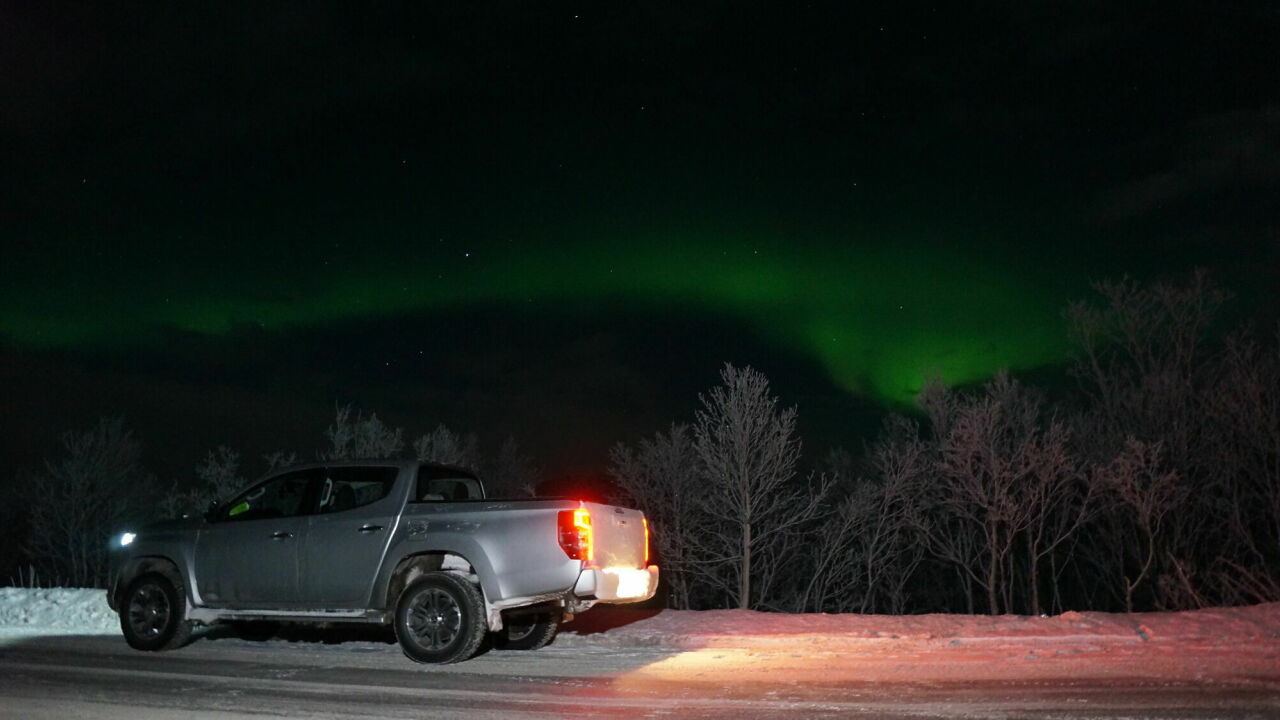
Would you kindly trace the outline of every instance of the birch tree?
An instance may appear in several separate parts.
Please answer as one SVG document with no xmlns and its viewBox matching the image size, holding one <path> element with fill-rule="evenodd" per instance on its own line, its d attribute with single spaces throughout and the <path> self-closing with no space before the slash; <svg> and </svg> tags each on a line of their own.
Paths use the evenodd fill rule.
<svg viewBox="0 0 1280 720">
<path fill-rule="evenodd" d="M 168 516 L 202 512 L 212 502 L 218 502 L 229 499 L 233 494 L 247 485 L 247 479 L 240 474 L 240 454 L 227 446 L 220 446 L 208 453 L 202 462 L 194 469 L 198 483 L 197 487 L 180 490 L 176 483 L 161 501 L 160 506 L 162 513 Z"/>
<path fill-rule="evenodd" d="M 934 486 L 924 495 L 919 523 L 923 539 L 935 556 L 953 563 L 966 578 L 985 592 L 988 613 L 1012 612 L 1021 599 L 1033 614 L 1041 610 L 1041 564 L 1079 531 L 1094 509 L 1092 486 L 1085 482 L 1082 467 L 1069 446 L 1067 425 L 1046 413 L 1042 398 L 1002 372 L 975 394 L 959 394 L 934 386 L 922 398 L 932 422 L 936 469 Z"/>
<path fill-rule="evenodd" d="M 908 587 L 924 555 L 922 544 L 918 542 L 910 516 L 919 495 L 919 485 L 925 481 L 931 468 L 927 445 L 919 436 L 917 423 L 900 416 L 890 416 L 881 437 L 870 447 L 869 476 L 850 480 L 851 490 L 822 521 L 814 543 L 813 562 L 804 592 L 796 604 L 796 610 L 905 613 Z M 837 452 L 828 457 L 827 466 L 833 469 L 852 466 L 845 453 Z"/>
<path fill-rule="evenodd" d="M 482 461 L 482 476 L 491 495 L 497 497 L 535 496 L 543 476 L 532 458 L 524 454 L 513 437 L 508 436 L 499 448 L 497 454 Z"/>
<path fill-rule="evenodd" d="M 1113 493 L 1117 504 L 1129 521 L 1125 525 L 1128 532 L 1119 537 L 1123 541 L 1118 544 L 1119 562 L 1115 564 L 1122 578 L 1125 612 L 1134 612 L 1134 592 L 1149 578 L 1159 554 L 1166 517 L 1180 506 L 1187 495 L 1178 483 L 1177 472 L 1163 468 L 1162 448 L 1158 443 L 1149 445 L 1130 437 L 1124 450 L 1109 463 L 1096 469 L 1101 480 Z"/>
<path fill-rule="evenodd" d="M 320 453 L 321 460 L 376 459 L 388 459 L 398 457 L 404 447 L 402 428 L 389 428 L 373 413 L 366 415 L 358 411 L 353 417 L 351 405 L 349 405 L 337 408 L 334 423 L 326 430 L 326 436 L 330 443 L 330 448 Z"/>
<path fill-rule="evenodd" d="M 76 587 L 98 587 L 105 581 L 108 544 L 112 533 L 120 530 L 123 522 L 138 510 L 150 482 L 139 466 L 140 447 L 120 418 L 104 419 L 89 431 L 64 433 L 61 438 L 62 455 L 45 463 L 44 472 L 32 476 L 27 484 L 29 529 L 27 552 L 46 576 Z"/>
<path fill-rule="evenodd" d="M 414 443 L 415 456 L 419 461 L 440 463 L 477 471 L 480 464 L 477 436 L 473 433 L 464 435 L 453 431 L 443 424 L 439 424 L 430 432 L 419 437 Z"/>
<path fill-rule="evenodd" d="M 765 599 L 783 564 L 795 561 L 795 534 L 824 508 L 827 483 L 814 490 L 794 485 L 801 441 L 795 436 L 796 408 L 780 409 L 765 375 L 749 367 L 739 368 L 727 363 L 721 372 L 723 384 L 700 396 L 701 408 L 695 415 L 694 448 L 703 485 L 700 500 L 708 523 L 695 538 L 701 562 L 708 567 L 707 579 L 720 587 L 737 608 L 752 608 Z"/>
<path fill-rule="evenodd" d="M 1227 338 L 1206 396 L 1205 419 L 1215 426 L 1210 449 L 1219 471 L 1215 486 L 1220 488 L 1229 540 L 1214 564 L 1215 591 L 1226 604 L 1247 604 L 1280 600 L 1280 326 L 1269 348 L 1255 339 L 1252 332 L 1238 331 Z"/>
</svg>

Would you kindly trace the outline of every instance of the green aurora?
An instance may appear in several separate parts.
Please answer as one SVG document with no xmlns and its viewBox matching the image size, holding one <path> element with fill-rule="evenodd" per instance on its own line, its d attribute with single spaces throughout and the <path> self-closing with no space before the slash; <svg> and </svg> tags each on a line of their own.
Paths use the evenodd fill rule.
<svg viewBox="0 0 1280 720">
<path fill-rule="evenodd" d="M 653 318 L 638 343 L 661 343 L 664 317 L 792 354 L 855 396 L 883 404 L 906 404 L 931 374 L 957 385 L 981 380 L 1000 368 L 1023 370 L 1059 365 L 1071 354 L 1062 309 L 1101 278 L 1182 276 L 1200 264 L 1214 268 L 1226 286 L 1274 307 L 1274 186 L 1275 92 L 1259 94 L 1258 78 L 1275 76 L 1267 48 L 1275 13 L 1259 5 L 1206 38 L 1203 8 L 1168 8 L 1157 15 L 1171 32 L 1153 31 L 1142 8 L 1104 19 L 1068 6 L 843 6 L 840 12 L 765 5 L 682 6 L 673 16 L 645 5 L 567 18 L 540 8 L 462 11 L 429 3 L 355 22 L 347 11 L 321 3 L 306 26 L 255 5 L 241 13 L 252 32 L 227 31 L 244 42 L 194 41 L 192 29 L 218 26 L 200 10 L 153 15 L 120 43 L 113 9 L 81 6 L 83 39 L 64 30 L 65 18 L 34 13 L 17 36 L 34 38 L 12 74 L 25 100 L 3 118 L 13 147 L 7 196 L 14 207 L 0 269 L 0 342 L 21 354 L 74 353 L 90 368 L 102 362 L 165 364 L 188 332 L 211 355 L 256 331 L 284 334 L 393 319 L 409 333 L 431 321 L 494 313 L 535 329 L 560 327 L 572 313 Z M 745 362 L 750 349 L 667 347 L 670 371 L 693 357 Z M 351 364 L 356 376 L 386 361 L 371 355 Z"/>
<path fill-rule="evenodd" d="M 288 294 L 274 296 L 268 291 L 281 276 L 242 257 L 243 273 L 214 268 L 218 288 L 175 283 L 176 265 L 147 279 L 128 277 L 127 291 L 113 290 L 100 281 L 44 289 L 44 303 L 20 303 L 19 297 L 42 297 L 35 289 L 17 290 L 23 280 L 12 278 L 3 312 L 3 334 L 14 344 L 37 348 L 117 348 L 155 345 L 164 327 L 219 337 L 247 327 L 271 329 L 308 328 L 375 317 L 497 305 L 518 311 L 532 303 L 565 307 L 616 304 L 656 315 L 705 312 L 733 318 L 768 342 L 816 359 L 841 388 L 888 403 L 908 403 L 929 375 L 957 384 L 983 379 L 999 368 L 1027 369 L 1063 361 L 1068 350 L 1060 312 L 1064 298 L 1044 289 L 1044 279 L 1021 276 L 988 255 L 978 258 L 917 243 L 788 243 L 674 234 L 619 243 L 571 242 L 527 252 L 514 245 L 413 253 L 413 258 L 403 263 L 362 263 L 330 271 L 331 264 L 313 261 L 292 270 Z M 725 360 L 734 360 L 733 348 L 724 348 Z M 198 262 L 194 252 L 183 263 Z"/>
</svg>

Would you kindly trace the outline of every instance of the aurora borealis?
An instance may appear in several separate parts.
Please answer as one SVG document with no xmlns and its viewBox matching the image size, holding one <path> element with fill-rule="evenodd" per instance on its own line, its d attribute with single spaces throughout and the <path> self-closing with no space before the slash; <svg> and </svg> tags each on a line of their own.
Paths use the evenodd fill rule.
<svg viewBox="0 0 1280 720">
<path fill-rule="evenodd" d="M 1066 339 L 1053 320 L 1061 301 L 993 264 L 921 251 L 874 252 L 853 245 L 821 248 L 821 252 L 763 242 L 676 240 L 642 240 L 615 248 L 562 245 L 553 253 L 525 254 L 506 248 L 496 260 L 484 257 L 493 250 L 460 251 L 467 262 L 432 276 L 430 262 L 414 263 L 408 270 L 389 267 L 336 276 L 333 281 L 288 298 L 257 297 L 251 286 L 224 298 L 152 286 L 116 306 L 100 307 L 83 298 L 73 302 L 82 313 L 26 317 L 16 312 L 7 329 L 10 338 L 32 346 L 148 346 L 159 327 L 216 337 L 250 325 L 269 330 L 469 306 L 614 302 L 658 314 L 708 311 L 736 318 L 764 339 L 816 359 L 843 389 L 887 401 L 908 403 L 927 374 L 955 383 L 978 381 L 999 366 L 1026 370 L 1063 359 Z"/>
<path fill-rule="evenodd" d="M 6 450 L 21 465 L 58 432 L 118 412 L 167 428 L 166 397 L 189 437 L 154 439 L 156 447 L 209 447 L 275 424 L 287 440 L 337 402 L 358 402 L 407 424 L 445 422 L 491 435 L 516 434 L 551 468 L 597 468 L 609 441 L 652 431 L 725 361 L 760 363 L 784 398 L 821 411 L 825 439 L 861 440 L 841 427 L 841 408 L 906 408 L 927 375 L 964 385 L 1003 369 L 1058 372 L 1071 353 L 1061 310 L 1100 277 L 1177 275 L 1204 264 L 1251 305 L 1271 313 L 1276 265 L 1277 91 L 1272 57 L 1258 51 L 1277 19 L 1264 3 L 1216 13 L 1190 2 L 1148 10 L 994 4 L 979 10 L 912 4 L 898 8 L 717 3 L 539 7 L 511 4 L 464 9 L 415 4 L 373 11 L 323 4 L 296 15 L 248 4 L 220 9 L 62 6 L 7 11 L 4 132 L 15 151 L 4 171 L 8 213 L 0 303 L 5 392 L 31 423 Z M 209 394 L 238 398 L 209 419 L 189 415 Z M 636 398 L 648 398 L 654 415 L 634 412 Z M 286 441 L 260 438 L 262 451 Z"/>
</svg>

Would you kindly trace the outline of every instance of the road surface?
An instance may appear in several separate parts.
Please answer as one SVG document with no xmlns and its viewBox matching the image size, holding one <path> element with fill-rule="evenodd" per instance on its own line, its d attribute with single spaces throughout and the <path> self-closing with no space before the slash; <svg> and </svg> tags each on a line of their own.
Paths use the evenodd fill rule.
<svg viewBox="0 0 1280 720">
<path fill-rule="evenodd" d="M 450 666 L 418 666 L 402 656 L 397 647 L 377 637 L 322 634 L 261 642 L 214 636 L 164 654 L 132 652 L 120 637 L 32 635 L 0 639 L 0 718 L 127 720 L 178 718 L 185 720 L 280 717 L 335 718 L 557 718 L 561 717 L 690 718 L 840 717 L 875 718 L 989 717 L 1006 718 L 1280 718 L 1280 681 L 1266 667 L 1236 678 L 1199 680 L 1183 671 L 1161 678 L 1147 658 L 1109 656 L 1103 664 L 1077 659 L 1039 664 L 1022 649 L 962 657 L 910 656 L 884 650 L 865 656 L 806 650 L 775 637 L 771 647 L 683 649 L 655 647 L 610 647 L 571 637 L 538 652 L 487 652 L 468 662 Z M 949 675 L 950 669 L 965 664 L 996 669 L 986 677 Z M 1040 668 L 1034 672 L 1003 672 L 1015 666 Z"/>
</svg>

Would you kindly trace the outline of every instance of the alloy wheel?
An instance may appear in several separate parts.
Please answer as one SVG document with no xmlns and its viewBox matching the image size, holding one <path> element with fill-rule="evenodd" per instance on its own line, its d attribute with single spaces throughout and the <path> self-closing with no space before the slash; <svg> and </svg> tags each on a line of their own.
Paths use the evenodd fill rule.
<svg viewBox="0 0 1280 720">
<path fill-rule="evenodd" d="M 450 594 L 439 588 L 429 587 L 422 590 L 413 600 L 405 618 L 406 627 L 425 649 L 432 651 L 442 650 L 450 646 L 460 634 L 462 622 L 462 611 L 456 599 Z"/>
<path fill-rule="evenodd" d="M 131 595 L 127 613 L 131 628 L 140 637 L 155 637 L 163 633 L 169 622 L 172 612 L 168 597 L 162 588 L 152 582 L 139 586 Z"/>
</svg>

